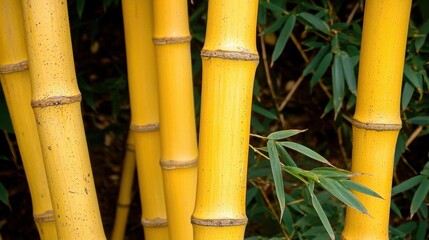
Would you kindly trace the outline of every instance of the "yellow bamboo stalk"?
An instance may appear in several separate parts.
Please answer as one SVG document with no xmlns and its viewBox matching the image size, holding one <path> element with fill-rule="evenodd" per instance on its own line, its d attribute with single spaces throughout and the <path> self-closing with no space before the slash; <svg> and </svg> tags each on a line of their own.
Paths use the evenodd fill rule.
<svg viewBox="0 0 429 240">
<path fill-rule="evenodd" d="M 114 224 L 112 232 L 111 240 L 120 240 L 124 239 L 129 211 L 132 198 L 132 188 L 135 174 L 136 166 L 135 152 L 133 132 L 129 131 L 126 148 L 120 184 Z"/>
<path fill-rule="evenodd" d="M 57 239 L 57 237 L 50 195 L 47 183 L 45 168 L 34 115 L 30 104 L 31 100 L 31 87 L 28 69 L 28 61 L 25 39 L 25 34 L 21 2 L 13 0 L 0 0 L 0 22 L 2 25 L 0 28 L 0 78 L 18 143 L 25 172 L 31 195 L 33 210 L 33 216 L 41 239 Z"/>
<path fill-rule="evenodd" d="M 161 166 L 163 170 L 164 187 L 166 198 L 167 215 L 169 220 L 168 226 L 170 238 L 175 239 L 192 240 L 192 227 L 190 220 L 195 201 L 196 187 L 197 161 L 198 155 L 193 98 L 193 92 L 190 47 L 191 38 L 188 24 L 187 0 L 172 1 L 166 0 L 156 0 L 153 7 L 154 11 L 154 28 L 153 41 L 156 51 L 158 67 L 160 105 L 161 147 Z"/>
<path fill-rule="evenodd" d="M 372 0 L 367 0 L 365 5 L 362 43 L 360 59 L 359 80 L 356 109 L 353 122 L 353 131 L 352 172 L 361 172 L 369 174 L 356 177 L 353 180 L 372 189 L 385 199 L 379 199 L 358 193 L 355 193 L 360 201 L 366 206 L 371 216 L 366 215 L 348 207 L 346 217 L 345 228 L 342 234 L 344 239 L 350 240 L 359 239 L 388 239 L 388 231 L 391 189 L 395 146 L 401 125 L 400 112 L 400 101 L 406 42 L 411 5 L 411 0 L 390 0 L 386 1 Z"/>
<path fill-rule="evenodd" d="M 256 40 L 255 35 L 256 29 L 258 1 L 254 0 L 239 1 L 221 0 L 209 0 L 207 30 L 205 43 L 201 53 L 203 64 L 202 104 L 200 130 L 200 160 L 198 170 L 197 198 L 192 218 L 195 240 L 243 239 L 247 220 L 245 208 L 246 181 L 252 93 L 254 76 L 259 59 L 256 47 Z"/>
<path fill-rule="evenodd" d="M 158 94 L 157 69 L 155 57 L 155 50 L 152 41 L 152 0 L 123 0 L 122 2 L 126 45 L 128 76 L 131 110 L 131 125 L 130 129 L 135 137 L 135 145 L 137 161 L 137 169 L 140 191 L 142 210 L 142 224 L 144 228 L 145 239 L 150 240 L 159 240 L 168 239 L 167 216 L 166 212 L 162 173 L 159 163 L 161 151 L 159 125 Z"/>
<path fill-rule="evenodd" d="M 35 116 L 41 144 L 54 213 L 58 239 L 105 239 L 95 189 L 83 125 L 80 105 L 81 97 L 77 84 L 72 53 L 68 15 L 66 1 L 48 0 L 23 0 L 24 17 L 32 90 L 32 99 L 31 103 Z"/>
</svg>

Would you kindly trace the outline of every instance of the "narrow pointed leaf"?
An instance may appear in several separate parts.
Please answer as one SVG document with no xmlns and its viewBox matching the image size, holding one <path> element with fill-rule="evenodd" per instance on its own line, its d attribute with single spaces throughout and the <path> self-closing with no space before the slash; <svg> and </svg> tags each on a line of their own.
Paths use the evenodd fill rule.
<svg viewBox="0 0 429 240">
<path fill-rule="evenodd" d="M 346 188 L 354 190 L 374 197 L 383 199 L 379 194 L 363 185 L 353 181 L 349 180 L 340 180 L 340 183 L 344 185 Z"/>
<path fill-rule="evenodd" d="M 399 184 L 392 188 L 391 195 L 392 196 L 397 195 L 395 194 L 401 193 L 410 189 L 416 186 L 426 179 L 426 177 L 421 175 L 417 175 Z"/>
<path fill-rule="evenodd" d="M 413 85 L 407 82 L 405 82 L 404 87 L 402 93 L 401 102 L 401 106 L 402 110 L 405 110 L 407 107 L 411 99 L 415 89 Z"/>
<path fill-rule="evenodd" d="M 279 29 L 284 24 L 287 19 L 287 16 L 283 16 L 278 19 L 269 27 L 264 30 L 261 34 L 262 35 L 267 35 L 273 33 Z"/>
<path fill-rule="evenodd" d="M 330 52 L 324 56 L 316 70 L 310 81 L 311 88 L 312 87 L 314 87 L 316 85 L 317 81 L 321 79 L 322 77 L 326 72 L 331 63 L 333 56 L 334 55 Z"/>
<path fill-rule="evenodd" d="M 355 73 L 350 60 L 350 57 L 347 52 L 343 52 L 342 50 L 341 55 L 341 61 L 343 70 L 347 85 L 350 91 L 356 96 L 356 82 Z"/>
<path fill-rule="evenodd" d="M 318 17 L 309 13 L 305 12 L 301 12 L 299 16 L 301 17 L 313 26 L 313 27 L 321 32 L 329 35 L 330 33 L 330 28 L 328 24 L 324 21 Z"/>
<path fill-rule="evenodd" d="M 284 186 L 283 182 L 281 166 L 280 161 L 276 147 L 275 142 L 272 140 L 268 140 L 267 147 L 268 145 L 268 151 L 270 159 L 271 167 L 272 172 L 274 181 L 277 198 L 279 203 L 281 212 L 280 217 L 280 222 L 285 208 L 285 199 Z"/>
<path fill-rule="evenodd" d="M 341 62 L 341 58 L 340 55 L 336 54 L 334 58 L 332 69 L 333 93 L 333 102 L 335 114 L 335 119 L 342 106 L 344 95 L 344 86 L 345 84 L 343 71 Z"/>
<path fill-rule="evenodd" d="M 335 235 L 331 225 L 321 205 L 313 191 L 314 185 L 314 184 L 312 181 L 309 186 L 307 188 L 310 194 L 311 198 L 312 204 L 320 219 L 324 227 L 328 233 L 330 237 L 330 239 L 335 239 Z"/>
<path fill-rule="evenodd" d="M 319 64 L 324 56 L 328 53 L 329 49 L 329 45 L 326 45 L 322 47 L 311 61 L 305 68 L 303 71 L 302 75 L 305 76 L 312 72 Z"/>
<path fill-rule="evenodd" d="M 426 235 L 428 228 L 428 222 L 426 221 L 421 221 L 417 229 L 416 234 L 416 240 L 424 240 L 426 239 Z"/>
<path fill-rule="evenodd" d="M 326 178 L 320 178 L 320 185 L 338 199 L 347 205 L 365 214 L 369 214 L 365 207 L 362 204 L 351 192 L 338 182 L 332 179 Z"/>
<path fill-rule="evenodd" d="M 421 125 L 429 125 L 429 116 L 417 116 L 419 117 L 414 117 L 409 119 L 409 120 L 412 124 Z"/>
<path fill-rule="evenodd" d="M 414 195 L 411 203 L 410 212 L 411 217 L 416 213 L 420 206 L 423 202 L 427 195 L 429 191 L 429 179 L 426 179 L 421 182 Z"/>
<path fill-rule="evenodd" d="M 275 132 L 272 133 L 267 136 L 267 139 L 275 140 L 279 140 L 291 137 L 292 136 L 293 136 L 306 131 L 308 129 L 300 130 L 295 129 L 291 129 L 289 130 L 283 130 Z"/>
<path fill-rule="evenodd" d="M 271 65 L 272 66 L 273 64 L 279 57 L 283 51 L 295 25 L 296 20 L 296 16 L 294 15 L 290 15 L 283 26 L 278 39 L 275 45 L 272 56 Z"/>
<path fill-rule="evenodd" d="M 316 174 L 324 177 L 337 178 L 343 178 L 345 179 L 357 175 L 349 171 L 337 168 L 327 167 L 319 167 L 321 168 L 316 168 L 311 171 L 315 173 Z"/>
<path fill-rule="evenodd" d="M 292 149 L 305 155 L 310 158 L 315 160 L 326 164 L 335 167 L 330 163 L 322 156 L 310 149 L 302 145 L 293 142 L 289 142 L 287 141 L 285 142 L 278 142 L 283 146 Z"/>
<path fill-rule="evenodd" d="M 2 202 L 10 208 L 11 208 L 9 200 L 9 195 L 7 190 L 1 182 L 0 183 L 0 202 Z"/>
<path fill-rule="evenodd" d="M 296 170 L 300 168 L 295 167 L 285 166 L 284 166 L 283 169 L 288 173 L 295 177 L 301 181 L 306 184 L 308 184 L 308 181 L 304 178 L 303 177 L 302 175 L 301 177 L 300 171 Z"/>
<path fill-rule="evenodd" d="M 297 166 L 293 159 L 292 158 L 284 148 L 284 147 L 279 144 L 276 141 L 276 145 L 279 155 L 287 167 L 288 166 L 292 166 L 296 167 Z"/>
<path fill-rule="evenodd" d="M 310 171 L 304 170 L 298 167 L 288 166 L 284 166 L 283 169 L 284 169 L 288 172 L 292 172 L 296 174 L 307 178 L 311 180 L 312 181 L 318 182 L 319 181 L 319 177 L 317 175 Z"/>
<path fill-rule="evenodd" d="M 408 64 L 405 64 L 404 67 L 404 74 L 406 77 L 413 85 L 419 92 L 422 91 L 422 86 L 421 81 L 419 81 L 416 75 L 416 74 Z"/>
</svg>

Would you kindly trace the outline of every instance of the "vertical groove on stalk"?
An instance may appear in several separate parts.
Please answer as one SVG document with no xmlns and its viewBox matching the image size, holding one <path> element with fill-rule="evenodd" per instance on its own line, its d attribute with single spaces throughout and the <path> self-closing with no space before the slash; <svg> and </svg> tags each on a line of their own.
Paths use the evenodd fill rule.
<svg viewBox="0 0 429 240">
<path fill-rule="evenodd" d="M 48 187 L 45 168 L 34 115 L 30 106 L 31 96 L 31 86 L 28 68 L 27 53 L 25 39 L 25 33 L 22 12 L 22 6 L 20 1 L 10 0 L 0 0 L 0 21 L 3 25 L 0 28 L 0 76 L 1 82 L 16 135 L 31 195 L 33 210 L 33 217 L 42 240 L 51 239 L 57 239 L 50 195 Z"/>
<path fill-rule="evenodd" d="M 203 64 L 202 106 L 201 113 L 200 136 L 200 160 L 198 170 L 197 198 L 192 218 L 195 239 L 205 240 L 226 239 L 243 239 L 247 220 L 245 208 L 246 181 L 252 93 L 254 76 L 259 59 L 256 47 L 256 28 L 258 0 L 235 1 L 223 0 L 210 0 L 209 5 L 206 40 L 201 53 Z"/>
<path fill-rule="evenodd" d="M 163 185 L 162 172 L 159 162 L 161 152 L 159 126 L 158 94 L 157 69 L 155 57 L 155 50 L 152 41 L 152 0 L 122 0 L 126 47 L 128 76 L 131 110 L 131 124 L 130 129 L 135 139 L 135 147 L 137 162 L 137 169 L 139 184 L 142 209 L 142 224 L 144 228 L 145 239 L 150 240 L 168 240 L 168 235 L 167 220 Z"/>
<path fill-rule="evenodd" d="M 366 173 L 352 179 L 372 189 L 385 199 L 378 199 L 359 193 L 355 193 L 358 198 L 367 208 L 371 216 L 365 215 L 348 207 L 346 216 L 345 227 L 341 237 L 348 240 L 361 239 L 388 239 L 388 230 L 390 206 L 390 200 L 395 147 L 398 134 L 401 127 L 400 110 L 400 101 L 406 42 L 411 5 L 411 0 L 391 0 L 385 1 L 367 0 L 365 6 L 363 30 L 356 109 L 353 122 L 353 134 L 352 171 Z"/>
<path fill-rule="evenodd" d="M 43 0 L 37 1 L 23 0 L 24 19 L 26 32 L 32 90 L 32 105 L 35 116 L 45 164 L 58 237 L 58 239 L 105 239 L 98 204 L 88 152 L 82 119 L 80 104 L 81 97 L 77 85 L 72 52 L 68 14 L 66 1 Z"/>
<path fill-rule="evenodd" d="M 192 227 L 190 220 L 195 201 L 197 165 L 198 152 L 197 147 L 195 117 L 194 111 L 190 45 L 191 38 L 188 24 L 187 0 L 172 1 L 166 0 L 156 0 L 154 4 L 154 28 L 153 41 L 156 51 L 158 67 L 160 103 L 160 120 L 161 142 L 162 147 L 160 164 L 163 169 L 164 186 L 166 198 L 167 214 L 169 221 L 168 226 L 171 239 L 192 240 Z"/>
<path fill-rule="evenodd" d="M 133 132 L 129 131 L 128 136 L 126 147 L 126 151 L 122 168 L 122 172 L 117 203 L 115 219 L 113 228 L 112 233 L 111 240 L 120 240 L 124 239 L 129 212 L 132 199 L 132 188 L 135 174 L 136 166 L 135 152 Z"/>
</svg>

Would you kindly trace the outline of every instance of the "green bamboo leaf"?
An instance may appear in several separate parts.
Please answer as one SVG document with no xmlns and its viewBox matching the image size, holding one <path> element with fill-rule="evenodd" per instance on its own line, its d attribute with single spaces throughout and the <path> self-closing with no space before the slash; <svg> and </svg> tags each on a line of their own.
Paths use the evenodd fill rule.
<svg viewBox="0 0 429 240">
<path fill-rule="evenodd" d="M 421 221 L 417 229 L 416 234 L 416 238 L 414 239 L 419 240 L 424 240 L 426 239 L 426 235 L 428 228 L 428 222 L 426 221 Z"/>
<path fill-rule="evenodd" d="M 283 51 L 295 25 L 296 20 L 296 16 L 294 15 L 290 15 L 283 26 L 278 39 L 275 45 L 272 56 L 271 65 L 272 67 L 274 63 L 279 57 Z"/>
<path fill-rule="evenodd" d="M 287 19 L 287 16 L 283 16 L 278 19 L 269 27 L 264 30 L 260 35 L 267 35 L 273 33 L 279 29 L 280 29 L 281 25 L 282 27 L 283 25 Z"/>
<path fill-rule="evenodd" d="M 412 200 L 410 209 L 410 213 L 411 219 L 415 213 L 416 213 L 420 206 L 423 202 L 427 195 L 429 191 L 429 179 L 426 179 L 421 182 L 414 195 Z"/>
<path fill-rule="evenodd" d="M 410 102 L 415 89 L 413 85 L 407 82 L 405 82 L 404 87 L 402 92 L 401 103 L 401 109 L 404 110 L 406 109 L 409 103 Z"/>
<path fill-rule="evenodd" d="M 316 16 L 306 12 L 303 12 L 298 15 L 313 26 L 313 27 L 321 32 L 329 35 L 331 30 L 330 29 L 329 25 L 327 23 Z"/>
<path fill-rule="evenodd" d="M 270 159 L 271 168 L 273 176 L 275 187 L 277 197 L 280 207 L 281 212 L 280 217 L 280 222 L 283 215 L 285 207 L 285 197 L 283 180 L 281 166 L 280 160 L 278 156 L 277 147 L 276 149 L 275 141 L 271 140 L 268 140 L 267 147 L 268 145 L 268 151 Z"/>
<path fill-rule="evenodd" d="M 403 218 L 400 210 L 397 205 L 396 205 L 394 201 L 391 201 L 391 206 L 390 206 L 392 211 L 398 216 L 401 218 Z"/>
<path fill-rule="evenodd" d="M 356 182 L 349 180 L 339 180 L 342 185 L 349 189 L 353 189 L 354 190 L 365 194 L 371 196 L 378 198 L 384 199 L 384 198 L 374 191 Z"/>
<path fill-rule="evenodd" d="M 412 124 L 421 125 L 429 125 L 429 116 L 417 116 L 419 117 L 414 117 L 409 119 L 409 120 Z"/>
<path fill-rule="evenodd" d="M 330 163 L 322 156 L 310 149 L 302 145 L 293 142 L 289 142 L 287 141 L 285 142 L 279 142 L 279 144 L 285 147 L 292 149 L 305 155 L 314 160 L 324 163 L 333 167 L 335 167 Z"/>
<path fill-rule="evenodd" d="M 424 35 L 416 38 L 414 43 L 415 47 L 417 53 L 419 53 L 420 50 L 424 44 L 426 40 L 426 37 L 428 36 Z"/>
<path fill-rule="evenodd" d="M 429 78 L 427 74 L 426 70 L 421 70 L 420 73 L 422 75 L 424 82 L 425 82 L 428 89 L 429 91 Z"/>
<path fill-rule="evenodd" d="M 269 119 L 276 120 L 277 120 L 277 115 L 274 113 L 256 104 L 252 104 L 252 111 L 253 111 Z"/>
<path fill-rule="evenodd" d="M 291 137 L 292 136 L 296 135 L 303 132 L 307 131 L 307 129 L 301 130 L 291 129 L 289 130 L 283 130 L 275 132 L 272 133 L 267 136 L 267 139 L 275 140 L 279 140 Z"/>
<path fill-rule="evenodd" d="M 310 171 L 305 170 L 298 167 L 290 166 L 283 166 L 283 169 L 287 171 L 288 172 L 293 172 L 293 173 L 307 178 L 311 180 L 312 181 L 318 182 L 319 180 L 319 176 L 314 173 Z"/>
<path fill-rule="evenodd" d="M 321 177 L 319 182 L 320 185 L 338 199 L 347 205 L 365 214 L 369 214 L 365 207 L 362 204 L 351 192 L 338 182 L 334 180 L 329 178 L 325 178 Z"/>
<path fill-rule="evenodd" d="M 9 200 L 9 195 L 7 190 L 1 182 L 0 183 L 0 202 L 2 202 L 10 208 L 11 208 Z"/>
<path fill-rule="evenodd" d="M 276 142 L 276 146 L 279 154 L 281 158 L 285 163 L 286 166 L 292 166 L 296 167 L 297 166 L 293 159 L 292 158 L 285 149 L 281 145 Z"/>
<path fill-rule="evenodd" d="M 395 195 L 406 191 L 416 186 L 426 179 L 426 177 L 421 175 L 417 175 L 399 184 L 392 188 L 391 195 L 391 196 L 395 196 Z"/>
<path fill-rule="evenodd" d="M 79 20 L 82 16 L 85 5 L 85 0 L 77 0 L 76 3 L 76 9 L 78 14 Z"/>
<path fill-rule="evenodd" d="M 356 96 L 356 91 L 357 87 L 356 86 L 356 82 L 355 73 L 351 62 L 350 57 L 347 52 L 341 51 L 340 55 L 341 57 L 341 61 L 344 74 L 349 90 Z"/>
<path fill-rule="evenodd" d="M 305 76 L 312 72 L 319 64 L 323 57 L 328 53 L 329 49 L 329 45 L 326 45 L 322 47 L 311 61 L 305 68 L 303 71 L 302 75 Z"/>
<path fill-rule="evenodd" d="M 314 187 L 314 182 L 311 182 L 307 188 L 309 193 L 310 193 L 312 204 L 320 219 L 324 227 L 328 233 L 330 237 L 330 239 L 335 239 L 335 235 L 333 230 L 327 217 L 321 205 L 313 191 Z"/>
<path fill-rule="evenodd" d="M 260 4 L 264 7 L 274 12 L 281 13 L 286 13 L 286 10 L 275 4 L 271 2 L 260 1 Z"/>
<path fill-rule="evenodd" d="M 302 177 L 300 173 L 302 173 L 298 170 L 301 170 L 297 167 L 285 166 L 282 168 L 287 172 L 301 181 L 306 184 L 308 184 L 308 181 Z"/>
<path fill-rule="evenodd" d="M 342 106 L 345 91 L 344 90 L 344 76 L 342 67 L 341 62 L 341 57 L 337 53 L 334 58 L 332 69 L 333 92 L 333 101 L 335 116 L 335 120 Z"/>
<path fill-rule="evenodd" d="M 327 167 L 320 167 L 312 170 L 311 171 L 316 174 L 323 177 L 336 178 L 343 178 L 345 179 L 357 175 L 349 171 L 337 168 Z"/>
<path fill-rule="evenodd" d="M 418 76 L 417 78 L 416 74 L 408 64 L 405 64 L 404 67 L 404 74 L 407 79 L 412 83 L 415 88 L 420 92 L 422 91 L 422 84 L 421 79 L 419 82 Z"/>
<path fill-rule="evenodd" d="M 323 75 L 324 75 L 332 61 L 333 55 L 330 51 L 329 53 L 328 53 L 324 56 L 316 70 L 310 81 L 311 88 L 312 86 L 313 88 L 316 84 L 318 80 L 320 80 Z"/>
</svg>

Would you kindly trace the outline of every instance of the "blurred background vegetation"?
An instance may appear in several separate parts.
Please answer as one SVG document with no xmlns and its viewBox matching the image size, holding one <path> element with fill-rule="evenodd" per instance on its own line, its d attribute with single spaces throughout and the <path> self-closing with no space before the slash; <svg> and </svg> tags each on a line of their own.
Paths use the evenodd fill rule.
<svg viewBox="0 0 429 240">
<path fill-rule="evenodd" d="M 285 129 L 309 129 L 304 133 L 293 137 L 292 140 L 307 146 L 324 156 L 335 166 L 350 170 L 351 158 L 351 125 L 346 119 L 353 116 L 355 106 L 360 43 L 363 17 L 363 0 L 260 0 L 257 35 L 257 41 L 260 60 L 255 79 L 252 121 L 252 133 L 266 136 L 273 132 Z M 106 234 L 110 235 L 113 223 L 121 166 L 130 119 L 121 5 L 119 0 L 101 0 L 95 1 L 69 0 L 69 12 L 76 71 L 79 85 L 83 98 L 82 109 L 100 207 Z M 427 182 L 429 178 L 429 82 L 428 74 L 429 62 L 429 1 L 418 0 L 413 3 L 408 38 L 401 104 L 403 126 L 398 139 L 395 157 L 395 169 L 393 183 L 390 231 L 390 239 L 427 239 L 428 211 Z M 269 163 L 251 150 L 249 160 L 247 203 L 247 213 L 249 220 L 246 235 L 249 239 L 285 239 L 287 235 L 292 239 L 328 239 L 322 224 L 311 204 L 311 198 L 300 181 L 288 175 L 284 176 L 286 207 L 282 222 L 278 221 L 280 213 Z M 38 235 L 32 219 L 30 197 L 3 94 L 0 93 L 0 128 L 4 131 L 0 136 L 0 204 L 0 231 L 4 239 L 35 239 Z M 195 107 L 197 123 L 199 121 L 201 84 L 201 63 L 200 54 L 204 41 L 207 12 L 207 0 L 195 0 L 189 3 L 190 28 L 193 39 L 191 49 L 193 64 Z M 342 232 L 345 206 L 324 190 L 316 189 L 316 194 L 337 235 Z M 127 239 L 141 239 L 143 235 L 140 223 L 140 208 L 138 198 L 138 189 L 134 188 L 135 193 L 127 231 Z M 300 167 L 309 170 L 320 165 L 304 156 L 290 153 Z M 251 145 L 255 147 L 265 146 L 266 142 L 258 138 L 251 137 Z M 342 75 L 330 74 L 337 67 L 342 68 Z"/>
</svg>

